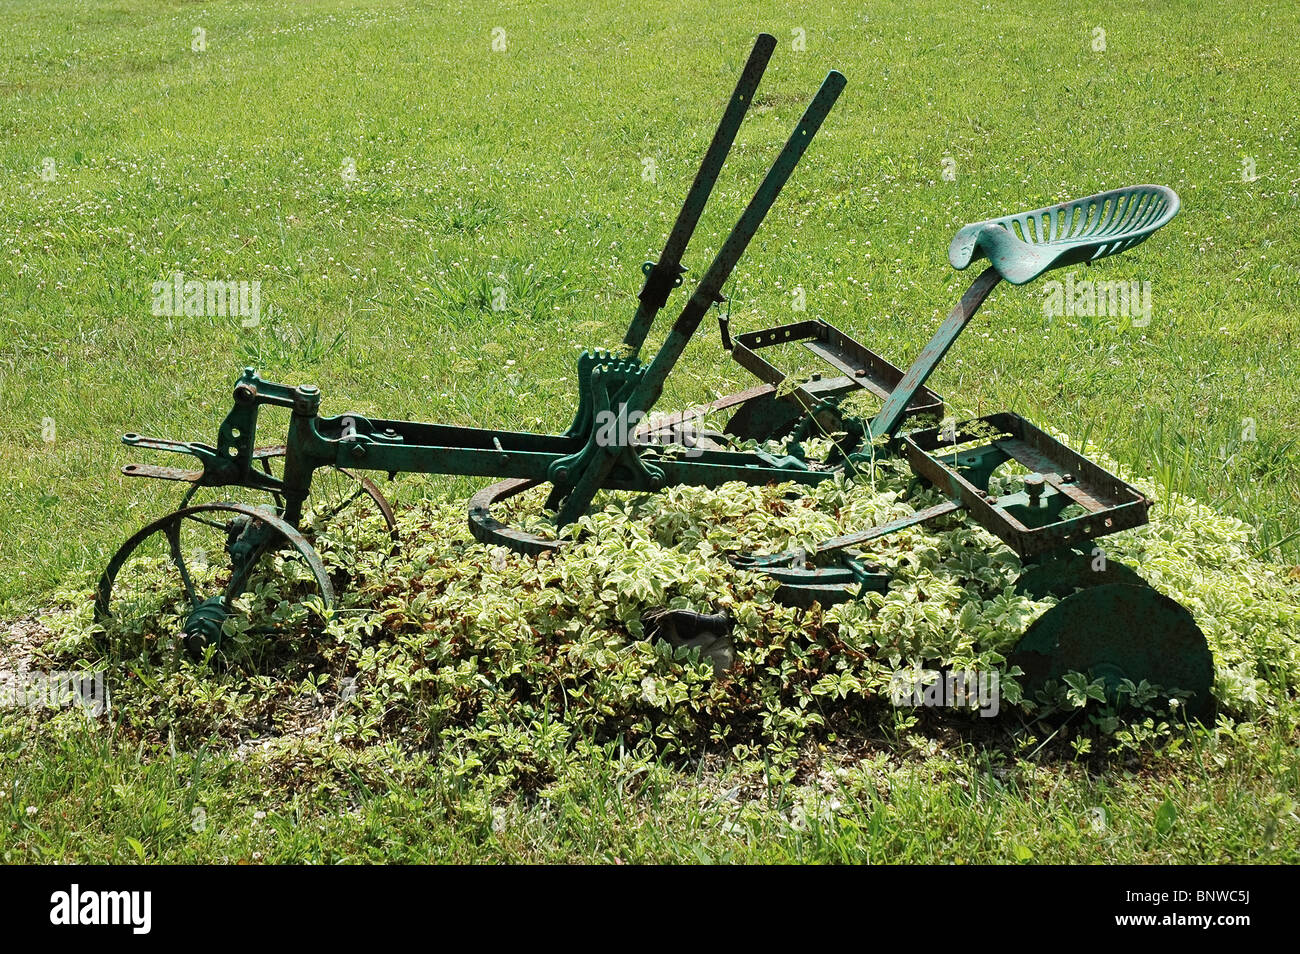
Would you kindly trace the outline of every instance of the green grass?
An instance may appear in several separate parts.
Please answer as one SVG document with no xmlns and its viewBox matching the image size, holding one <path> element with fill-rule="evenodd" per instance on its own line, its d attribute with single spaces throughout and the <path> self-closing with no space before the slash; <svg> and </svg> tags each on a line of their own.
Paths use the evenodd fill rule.
<svg viewBox="0 0 1300 954">
<path fill-rule="evenodd" d="M 656 257 L 755 32 L 766 28 L 782 41 L 687 259 L 698 273 L 728 230 L 827 69 L 845 72 L 849 86 L 729 285 L 733 332 L 795 317 L 791 296 L 901 365 L 908 363 L 970 279 L 947 267 L 946 244 L 961 224 L 1123 185 L 1162 182 L 1182 195 L 1182 214 L 1142 247 L 1099 265 L 1091 277 L 1151 281 L 1152 323 L 1044 317 L 1040 288 L 1000 288 L 930 382 L 959 414 L 1008 409 L 1101 446 L 1128 468 L 1256 526 L 1255 552 L 1289 566 L 1300 561 L 1300 324 L 1290 304 L 1300 292 L 1300 139 L 1292 106 L 1300 97 L 1293 56 L 1300 12 L 1292 3 L 1097 3 L 1015 0 L 984 10 L 932 0 L 853 6 L 777 4 L 760 18 L 737 0 L 649 5 L 554 3 L 444 9 L 388 2 L 79 4 L 0 0 L 0 469 L 0 615 L 45 605 L 52 587 L 97 572 L 131 530 L 176 502 L 175 487 L 123 479 L 121 432 L 212 442 L 238 368 L 254 362 L 267 378 L 322 386 L 327 414 L 348 410 L 471 425 L 558 430 L 571 420 L 576 349 L 617 343 L 634 309 L 642 261 Z M 457 791 L 413 765 L 377 782 L 364 771 L 316 800 L 264 767 L 213 753 L 196 782 L 198 757 L 67 727 L 9 739 L 0 778 L 11 804 L 4 849 L 25 860 L 136 856 L 128 836 L 152 859 L 288 858 L 623 859 L 1018 860 L 1017 844 L 1038 860 L 1238 860 L 1295 859 L 1295 713 L 1282 710 L 1248 740 L 1222 740 L 1225 763 L 1177 753 L 1094 777 L 1072 765 L 981 766 L 981 750 L 964 750 L 944 785 L 926 784 L 948 752 L 907 757 L 887 800 L 825 831 L 791 832 L 783 794 L 762 790 L 750 837 L 724 838 L 700 822 L 725 816 L 674 781 L 622 803 L 616 765 L 593 765 L 557 803 L 526 808 L 505 835 L 456 809 Z M 149 287 L 178 270 L 198 279 L 260 280 L 265 315 L 252 330 L 231 319 L 152 317 Z M 707 324 L 669 385 L 662 407 L 678 407 L 751 383 L 722 353 Z M 1110 837 L 1092 838 L 1082 819 L 1099 805 L 1111 807 Z M 215 822 L 199 835 L 186 822 L 199 791 Z M 1169 798 L 1179 822 L 1156 832 L 1155 810 Z M 506 28 L 507 51 L 490 48 L 495 26 Z M 206 30 L 206 51 L 191 51 L 193 28 Z M 792 29 L 805 30 L 807 50 L 791 50 Z M 492 310 L 494 288 L 505 288 L 505 312 Z"/>
<path fill-rule="evenodd" d="M 634 306 L 641 261 L 655 257 L 755 31 L 769 28 L 783 40 L 688 260 L 702 269 L 827 68 L 843 70 L 851 84 L 728 288 L 737 329 L 792 317 L 792 288 L 806 290 L 808 315 L 829 318 L 898 363 L 909 361 L 968 279 L 946 266 L 946 243 L 962 223 L 1134 182 L 1165 182 L 1183 196 L 1183 213 L 1146 245 L 1098 267 L 1097 275 L 1153 282 L 1152 325 L 1044 318 L 1035 288 L 1000 290 L 934 378 L 957 410 L 1015 409 L 1036 421 L 1099 440 L 1120 460 L 1254 523 L 1266 548 L 1300 529 L 1299 374 L 1292 300 L 1300 290 L 1295 207 L 1300 186 L 1291 44 L 1300 16 L 1292 4 L 1100 4 L 1080 18 L 1069 4 L 1024 1 L 975 19 L 963 5 L 895 3 L 864 13 L 789 6 L 755 20 L 744 3 L 666 5 L 662 18 L 615 5 L 521 5 L 441 13 L 394 4 L 116 4 L 95 10 L 25 2 L 0 5 L 0 124 L 0 468 L 0 601 L 23 606 L 72 571 L 95 571 L 132 527 L 173 500 L 173 491 L 120 478 L 122 431 L 212 441 L 237 369 L 257 358 L 264 375 L 322 386 L 328 412 L 350 409 L 488 426 L 562 428 L 572 415 L 574 348 L 618 341 Z M 198 278 L 259 279 L 272 315 L 250 333 L 233 320 L 152 318 L 149 286 L 177 270 Z M 666 408 L 746 381 L 704 332 L 669 385 Z M 491 52 L 491 28 L 506 26 L 507 51 Z M 207 52 L 190 52 L 192 27 L 207 30 Z M 491 288 L 507 289 L 505 313 L 491 311 Z M 794 26 L 806 30 L 807 51 L 789 49 Z M 1244 156 L 1254 157 L 1257 181 L 1241 182 Z M 657 160 L 657 182 L 642 181 L 644 157 Z M 1106 29 L 1106 52 L 1091 50 L 1094 26 Z M 45 156 L 56 160 L 56 181 L 39 178 Z M 1243 418 L 1254 420 L 1256 442 L 1242 443 Z M 360 180 L 349 187 L 341 172 L 350 157 Z M 42 442 L 43 419 L 54 419 L 56 442 Z M 945 156 L 956 160 L 956 182 L 942 178 Z M 1300 542 L 1293 536 L 1282 553 L 1294 563 Z M 521 379 L 506 386 L 510 359 Z"/>
<path fill-rule="evenodd" d="M 316 770 L 310 748 L 272 760 L 226 752 L 144 751 L 112 732 L 89 731 L 71 720 L 5 746 L 0 773 L 21 766 L 0 788 L 0 855 L 5 861 L 82 862 L 526 862 L 1137 863 L 1295 863 L 1298 857 L 1295 791 L 1300 781 L 1300 761 L 1293 736 L 1268 730 L 1215 740 L 1195 751 L 1146 756 L 1144 769 L 1092 774 L 1083 766 L 1009 756 L 955 743 L 936 755 L 933 741 L 903 735 L 887 750 L 860 752 L 852 765 L 823 773 L 811 785 L 795 787 L 764 778 L 719 776 L 706 761 L 676 772 L 610 752 L 548 799 L 489 811 L 466 807 L 474 793 L 426 767 L 381 748 L 335 764 L 334 777 Z"/>
</svg>

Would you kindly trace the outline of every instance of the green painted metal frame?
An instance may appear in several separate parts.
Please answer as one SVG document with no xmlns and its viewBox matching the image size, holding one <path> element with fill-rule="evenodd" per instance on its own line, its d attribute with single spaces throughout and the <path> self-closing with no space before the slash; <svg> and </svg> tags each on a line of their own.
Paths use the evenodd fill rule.
<svg viewBox="0 0 1300 954">
<path fill-rule="evenodd" d="M 1079 545 L 1084 542 L 1147 523 L 1152 501 L 1135 488 L 1018 416 L 1007 411 L 957 425 L 948 434 L 937 428 L 911 432 L 903 437 L 906 457 L 914 471 L 949 494 L 970 511 L 977 521 L 1022 556 L 1033 556 Z M 989 474 L 1006 461 L 1016 461 L 1031 471 L 1021 491 L 996 497 L 988 493 Z M 1062 517 L 1064 510 L 1073 505 L 1085 511 L 1076 517 Z M 946 447 L 973 443 L 979 446 L 945 453 Z M 990 429 L 998 435 L 990 439 L 980 433 Z"/>
<path fill-rule="evenodd" d="M 870 589 L 879 589 L 887 578 L 853 550 L 871 540 L 964 509 L 1029 562 L 1071 551 L 1079 543 L 1146 523 L 1153 502 L 1136 489 L 1012 413 L 997 414 L 953 426 L 899 433 L 905 422 L 923 410 L 942 412 L 942 403 L 925 383 L 1003 278 L 1020 285 L 1052 269 L 1109 256 L 1138 245 L 1173 218 L 1179 208 L 1179 197 L 1167 187 L 1144 185 L 1103 193 L 1050 207 L 966 226 L 953 238 L 950 262 L 960 270 L 981 256 L 990 260 L 913 362 L 884 397 L 883 406 L 851 444 L 857 447 L 887 436 L 889 452 L 903 452 L 914 472 L 950 495 L 949 501 L 883 525 L 834 538 L 811 549 L 735 557 L 735 564 L 770 574 L 781 583 L 780 595 L 793 604 L 841 602 Z M 739 335 L 731 349 L 734 358 L 761 379 L 775 384 L 782 373 L 755 353 L 755 346 L 768 346 L 807 333 L 806 322 Z M 786 398 L 811 416 L 846 389 L 836 381 L 794 387 Z M 1010 460 L 1030 468 L 1023 491 L 996 498 L 987 492 L 993 471 Z M 964 432 L 977 423 L 1003 432 L 1001 438 L 981 447 L 943 454 L 944 444 L 970 443 L 973 435 Z M 769 426 L 787 421 L 792 411 L 775 408 L 771 402 L 751 402 L 752 414 Z M 843 352 L 822 355 L 843 371 Z M 1073 503 L 1085 512 L 1069 519 L 1061 515 Z M 828 326 L 816 333 L 827 338 L 843 334 Z M 723 326 L 724 341 L 730 341 L 729 328 Z M 849 453 L 850 464 L 863 457 Z"/>
<path fill-rule="evenodd" d="M 579 407 L 564 434 L 539 434 L 374 418 L 354 413 L 324 417 L 318 388 L 266 382 L 250 367 L 239 376 L 215 445 L 158 440 L 128 433 L 122 440 L 132 447 L 189 454 L 201 463 L 199 471 L 128 464 L 125 474 L 184 481 L 197 486 L 239 486 L 272 493 L 281 504 L 277 518 L 290 529 L 299 525 L 315 472 L 324 467 L 504 478 L 471 501 L 470 524 L 477 537 L 499 539 L 525 553 L 550 549 L 554 542 L 504 527 L 491 516 L 491 505 L 531 486 L 550 484 L 548 503 L 561 527 L 583 515 L 600 489 L 648 492 L 675 485 L 716 486 L 728 482 L 818 484 L 843 468 L 804 460 L 798 427 L 785 455 L 700 448 L 687 455 L 654 442 L 655 430 L 644 425 L 622 441 L 601 441 L 596 423 L 606 413 L 637 421 L 655 406 L 672 371 L 732 272 L 846 84 L 840 72 L 829 73 L 649 363 L 638 358 L 652 324 L 686 271 L 681 261 L 776 44 L 773 36 L 761 34 L 751 52 L 658 261 L 646 263 L 637 307 L 619 353 L 585 352 L 578 364 Z M 739 335 L 734 343 L 722 321 L 723 345 L 764 384 L 714 402 L 703 410 L 737 407 L 756 431 L 801 418 L 809 420 L 852 389 L 865 387 L 883 400 L 881 410 L 868 422 L 848 421 L 856 430 L 837 463 L 853 463 L 852 448 L 888 436 L 888 453 L 904 453 L 917 474 L 945 490 L 951 500 L 911 516 L 827 541 L 813 550 L 737 558 L 738 564 L 773 574 L 793 602 L 838 601 L 833 594 L 885 588 L 889 579 L 851 552 L 872 539 L 964 509 L 1023 555 L 1033 556 L 1144 522 L 1150 502 L 1133 489 L 1014 415 L 994 415 L 981 421 L 1007 433 L 984 447 L 945 455 L 938 428 L 898 435 L 906 421 L 921 414 L 942 414 L 943 402 L 925 383 L 1000 280 L 1022 283 L 1054 267 L 1116 253 L 1137 244 L 1171 219 L 1178 209 L 1178 196 L 1163 187 L 1141 186 L 967 226 L 955 237 L 949 254 L 958 269 L 981 256 L 991 260 L 907 370 L 901 370 L 824 321 L 803 321 Z M 800 383 L 785 394 L 783 374 L 756 352 L 776 344 L 800 342 L 840 372 L 837 378 Z M 989 475 L 1011 458 L 1038 467 L 1022 493 L 995 500 L 987 494 Z M 257 448 L 258 416 L 264 405 L 292 411 L 284 448 Z M 255 467 L 272 450 L 285 461 L 282 478 Z M 1085 505 L 1086 517 L 1060 519 L 1069 503 Z"/>
<path fill-rule="evenodd" d="M 904 372 L 836 327 L 821 319 L 808 319 L 761 330 L 737 335 L 730 348 L 732 358 L 762 381 L 777 388 L 787 383 L 787 375 L 761 355 L 759 351 L 782 345 L 799 344 L 840 373 L 831 379 L 817 376 L 765 401 L 753 401 L 740 418 L 729 423 L 729 432 L 743 437 L 764 433 L 779 433 L 805 416 L 815 414 L 829 400 L 841 397 L 857 389 L 865 389 L 885 402 L 903 383 Z M 943 416 L 944 404 L 941 397 L 922 384 L 913 389 L 911 398 L 904 407 L 903 419 L 929 415 Z"/>
</svg>

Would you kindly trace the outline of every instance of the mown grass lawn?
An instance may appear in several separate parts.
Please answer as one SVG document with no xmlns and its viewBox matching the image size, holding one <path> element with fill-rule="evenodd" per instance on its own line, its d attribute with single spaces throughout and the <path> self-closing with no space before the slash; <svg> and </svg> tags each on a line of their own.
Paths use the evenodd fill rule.
<svg viewBox="0 0 1300 954">
<path fill-rule="evenodd" d="M 1292 3 L 1072 3 L 1015 0 L 986 7 L 930 1 L 841 5 L 702 3 L 401 4 L 394 2 L 83 4 L 0 1 L 0 528 L 0 613 L 10 618 L 47 604 L 50 590 L 97 572 L 124 537 L 176 501 L 174 487 L 123 479 L 121 432 L 212 442 L 238 369 L 254 363 L 266 378 L 322 386 L 326 409 L 538 431 L 562 429 L 572 417 L 576 349 L 617 343 L 634 309 L 641 262 L 655 257 L 755 33 L 767 29 L 782 41 L 687 260 L 703 268 L 828 68 L 847 74 L 849 87 L 727 288 L 735 331 L 792 318 L 796 301 L 905 365 L 970 279 L 947 267 L 947 242 L 961 224 L 1133 183 L 1165 183 L 1182 196 L 1182 214 L 1142 247 L 1099 265 L 1095 276 L 1152 283 L 1152 320 L 1044 316 L 1041 288 L 1001 288 L 931 381 L 958 415 L 1008 409 L 1102 446 L 1127 468 L 1253 524 L 1255 554 L 1285 568 L 1300 562 L 1300 319 L 1300 150 L 1294 46 L 1300 12 Z M 573 859 L 1249 861 L 1297 858 L 1295 704 L 1245 727 L 1098 766 L 1047 757 L 1024 735 L 995 746 L 911 731 L 874 740 L 879 800 L 853 790 L 859 813 L 790 824 L 804 796 L 780 783 L 729 782 L 725 765 L 636 768 L 598 764 L 561 800 L 517 807 L 510 821 L 457 812 L 457 786 L 414 761 L 386 774 L 381 750 L 320 782 L 278 777 L 229 752 L 151 750 L 59 720 L 38 732 L 21 719 L 6 726 L 0 774 L 5 859 Z M 180 270 L 188 278 L 260 281 L 262 319 L 154 317 L 150 286 Z M 675 408 L 749 384 L 704 325 L 661 403 Z M 398 496 L 470 492 L 471 484 L 409 481 Z M 761 804 L 736 838 L 721 804 Z"/>
</svg>

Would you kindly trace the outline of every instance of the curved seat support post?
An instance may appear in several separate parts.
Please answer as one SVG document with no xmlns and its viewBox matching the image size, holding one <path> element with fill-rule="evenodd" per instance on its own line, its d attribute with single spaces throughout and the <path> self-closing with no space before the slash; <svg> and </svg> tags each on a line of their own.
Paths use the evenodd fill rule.
<svg viewBox="0 0 1300 954">
<path fill-rule="evenodd" d="M 896 388 L 892 390 L 881 409 L 871 423 L 868 436 L 873 439 L 884 434 L 894 435 L 905 417 L 908 406 L 984 301 L 1002 279 L 997 269 L 989 266 L 976 278 L 946 319 L 906 372 Z"/>
</svg>

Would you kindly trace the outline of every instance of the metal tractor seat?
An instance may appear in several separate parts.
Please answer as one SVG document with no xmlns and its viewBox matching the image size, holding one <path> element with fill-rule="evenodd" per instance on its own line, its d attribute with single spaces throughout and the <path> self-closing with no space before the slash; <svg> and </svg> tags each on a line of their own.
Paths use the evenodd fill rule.
<svg viewBox="0 0 1300 954">
<path fill-rule="evenodd" d="M 1157 185 L 1139 185 L 1094 195 L 1048 207 L 964 226 L 954 237 L 949 247 L 949 259 L 954 268 L 964 270 L 976 259 L 986 258 L 1003 279 L 1015 285 L 1024 285 L 1052 268 L 1089 262 L 1125 251 L 1139 244 L 1172 219 L 1179 210 L 1179 197 L 1169 188 Z"/>
</svg>

